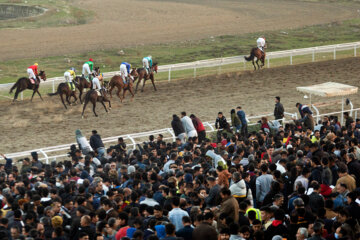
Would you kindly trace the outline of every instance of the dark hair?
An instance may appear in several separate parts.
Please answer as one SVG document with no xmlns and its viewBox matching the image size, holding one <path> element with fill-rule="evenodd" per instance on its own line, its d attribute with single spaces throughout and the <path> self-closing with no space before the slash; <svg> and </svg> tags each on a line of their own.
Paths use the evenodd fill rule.
<svg viewBox="0 0 360 240">
<path fill-rule="evenodd" d="M 180 204 L 180 198 L 176 196 L 171 199 L 171 203 L 176 207 L 178 207 Z"/>
<path fill-rule="evenodd" d="M 278 96 L 274 97 L 280 102 L 280 97 Z"/>
<path fill-rule="evenodd" d="M 165 225 L 165 231 L 167 235 L 173 234 L 175 231 L 175 226 L 171 223 L 169 223 Z"/>
</svg>

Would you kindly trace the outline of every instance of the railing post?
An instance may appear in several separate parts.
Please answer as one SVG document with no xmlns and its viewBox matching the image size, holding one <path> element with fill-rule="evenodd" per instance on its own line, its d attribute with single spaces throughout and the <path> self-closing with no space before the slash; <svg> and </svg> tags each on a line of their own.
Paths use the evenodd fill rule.
<svg viewBox="0 0 360 240">
<path fill-rule="evenodd" d="M 48 155 L 41 149 L 40 148 L 39 152 L 44 155 L 46 162 L 46 164 L 50 164 L 49 163 Z"/>
<path fill-rule="evenodd" d="M 167 128 L 167 131 L 172 135 L 173 141 L 176 141 L 176 137 L 173 131 L 169 128 Z"/>
<path fill-rule="evenodd" d="M 243 60 L 243 67 L 245 71 L 246 69 L 246 62 L 247 61 Z"/>
<path fill-rule="evenodd" d="M 291 51 L 290 58 L 290 65 L 292 65 L 293 61 L 293 56 Z"/>
<path fill-rule="evenodd" d="M 168 77 L 168 82 L 172 81 L 171 80 L 171 67 L 169 68 Z"/>
<path fill-rule="evenodd" d="M 354 57 L 356 57 L 357 53 L 357 46 L 355 44 L 354 49 Z"/>
<path fill-rule="evenodd" d="M 334 51 L 333 56 L 335 57 L 333 57 L 335 61 L 336 59 L 336 47 L 334 47 Z"/>
<path fill-rule="evenodd" d="M 136 143 L 134 139 L 129 135 L 127 135 L 127 139 L 128 137 L 131 141 L 133 145 L 133 149 L 135 150 L 136 148 Z"/>
<path fill-rule="evenodd" d="M 198 63 L 195 63 L 194 70 L 194 80 L 196 78 L 197 64 Z"/>
<path fill-rule="evenodd" d="M 270 66 L 270 62 L 268 57 L 267 59 L 267 68 L 271 67 Z"/>
<path fill-rule="evenodd" d="M 202 123 L 208 126 L 209 128 L 210 126 L 211 131 L 214 131 L 214 127 L 212 127 L 212 125 L 210 123 L 206 122 L 204 123 Z"/>
<path fill-rule="evenodd" d="M 52 92 L 55 93 L 55 81 L 53 79 L 52 84 Z"/>
<path fill-rule="evenodd" d="M 21 100 L 23 100 L 23 92 L 21 92 Z"/>
<path fill-rule="evenodd" d="M 312 62 L 316 61 L 315 60 L 315 50 L 313 50 L 312 53 Z"/>
</svg>

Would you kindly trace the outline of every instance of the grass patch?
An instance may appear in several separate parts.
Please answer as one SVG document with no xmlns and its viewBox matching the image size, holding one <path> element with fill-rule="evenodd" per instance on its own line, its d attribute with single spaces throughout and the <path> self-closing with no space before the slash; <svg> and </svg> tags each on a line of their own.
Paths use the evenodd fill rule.
<svg viewBox="0 0 360 240">
<path fill-rule="evenodd" d="M 22 18 L 3 21 L 0 21 L 0 28 L 30 28 L 51 27 L 66 26 L 70 26 L 87 23 L 91 18 L 92 12 L 72 6 L 69 0 L 0 0 L 0 4 L 2 3 L 17 4 L 27 6 L 38 6 L 47 9 L 45 13 L 39 16 L 30 17 L 21 19 Z"/>
<path fill-rule="evenodd" d="M 360 38 L 360 18 L 345 21 L 306 27 L 295 29 L 287 29 L 279 31 L 273 31 L 253 33 L 233 36 L 225 36 L 213 37 L 197 41 L 188 41 L 165 44 L 158 44 L 146 46 L 140 46 L 123 49 L 116 49 L 72 55 L 72 54 L 62 56 L 50 57 L 39 59 L 26 59 L 6 61 L 0 63 L 0 83 L 14 82 L 18 78 L 26 75 L 26 68 L 35 62 L 39 62 L 40 68 L 46 71 L 48 77 L 62 76 L 66 69 L 74 66 L 80 73 L 82 64 L 90 57 L 94 58 L 96 66 L 100 66 L 103 72 L 119 70 L 119 66 L 122 61 L 130 62 L 134 67 L 140 67 L 142 57 L 151 54 L 154 60 L 158 62 L 162 65 L 167 64 L 173 64 L 181 62 L 187 62 L 213 58 L 247 54 L 251 48 L 255 46 L 256 38 L 261 35 L 265 35 L 268 42 L 268 51 L 272 51 L 292 49 L 356 41 Z M 162 78 L 167 79 L 167 72 L 157 75 L 157 79 Z M 187 71 L 177 74 L 179 78 L 188 76 Z M 293 61 L 295 65 L 298 59 L 304 59 L 300 57 L 294 57 Z M 319 57 L 315 56 L 315 60 L 323 60 Z M 271 60 L 272 67 L 276 60 Z M 193 70 L 189 70 L 190 75 L 193 74 Z M 77 21 L 82 21 L 81 15 Z M 311 60 L 311 55 L 306 58 Z M 208 74 L 209 69 L 205 70 Z"/>
</svg>

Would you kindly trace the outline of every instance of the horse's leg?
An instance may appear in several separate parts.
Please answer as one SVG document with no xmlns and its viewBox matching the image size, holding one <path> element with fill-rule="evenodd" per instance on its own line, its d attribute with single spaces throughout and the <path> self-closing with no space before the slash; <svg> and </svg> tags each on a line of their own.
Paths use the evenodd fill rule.
<svg viewBox="0 0 360 240">
<path fill-rule="evenodd" d="M 42 97 L 39 91 L 39 89 L 36 89 L 36 91 L 38 94 L 42 102 L 43 101 L 45 100 L 43 99 L 42 98 Z"/>
<path fill-rule="evenodd" d="M 254 67 L 254 70 L 256 70 L 256 68 L 254 60 L 252 60 L 252 63 Z"/>
<path fill-rule="evenodd" d="M 144 77 L 143 84 L 141 91 L 142 93 L 144 90 L 144 88 L 146 80 Z"/>
<path fill-rule="evenodd" d="M 84 118 L 84 112 L 87 105 L 89 101 L 87 100 L 86 99 L 83 107 L 82 118 Z"/>
<path fill-rule="evenodd" d="M 124 87 L 123 92 L 123 99 L 125 99 L 126 89 Z"/>
<path fill-rule="evenodd" d="M 133 87 L 129 87 L 129 92 L 131 93 L 132 97 L 131 96 L 131 101 L 133 101 L 134 96 Z"/>
<path fill-rule="evenodd" d="M 108 111 L 105 105 L 103 100 L 102 99 L 101 103 L 105 109 L 105 110 L 108 114 Z"/>
<path fill-rule="evenodd" d="M 111 85 L 109 90 L 110 98 L 111 100 L 112 98 L 112 92 L 114 87 L 112 86 Z"/>
<path fill-rule="evenodd" d="M 65 108 L 66 110 L 67 108 L 67 107 L 65 103 L 63 98 L 63 94 L 61 92 L 60 97 L 62 102 Z"/>
<path fill-rule="evenodd" d="M 157 91 L 154 81 L 154 76 L 153 74 L 150 78 L 152 82 L 154 89 L 154 91 Z"/>
<path fill-rule="evenodd" d="M 77 102 L 77 98 L 75 92 L 73 92 L 72 95 L 74 98 L 75 99 L 73 103 L 76 103 Z"/>
<path fill-rule="evenodd" d="M 33 90 L 33 93 L 31 99 L 31 103 L 36 92 L 36 90 Z"/>
<path fill-rule="evenodd" d="M 17 88 L 14 96 L 13 102 L 15 102 L 17 100 L 19 92 L 20 93 L 21 92 L 19 88 Z"/>
<path fill-rule="evenodd" d="M 71 102 L 69 101 L 70 97 L 70 95 L 66 95 L 66 99 L 67 103 L 71 106 Z"/>
<path fill-rule="evenodd" d="M 118 87 L 117 93 L 116 93 L 121 102 L 122 102 L 123 99 L 122 98 L 120 94 L 122 89 L 121 87 Z"/>
<path fill-rule="evenodd" d="M 258 67 L 259 70 L 260 68 L 260 67 L 258 63 L 259 59 L 258 60 L 257 58 L 256 63 Z"/>
<path fill-rule="evenodd" d="M 135 90 L 135 94 L 137 92 L 139 83 L 141 82 L 141 77 L 139 76 L 138 82 L 137 82 Z"/>
<path fill-rule="evenodd" d="M 81 99 L 83 89 L 79 87 L 79 93 L 80 91 L 79 95 L 79 99 L 81 104 L 83 104 L 82 97 Z"/>
<path fill-rule="evenodd" d="M 95 117 L 99 117 L 98 116 L 95 111 L 96 105 L 96 100 L 91 102 L 93 103 L 93 111 L 95 115 Z"/>
</svg>

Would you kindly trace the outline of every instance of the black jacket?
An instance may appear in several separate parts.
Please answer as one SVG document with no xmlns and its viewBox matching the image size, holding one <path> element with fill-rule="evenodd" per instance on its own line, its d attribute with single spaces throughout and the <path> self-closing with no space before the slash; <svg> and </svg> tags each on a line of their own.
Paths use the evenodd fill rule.
<svg viewBox="0 0 360 240">
<path fill-rule="evenodd" d="M 350 175 L 354 175 L 356 177 L 355 181 L 356 179 L 356 186 L 359 187 L 360 185 L 360 164 L 358 160 L 354 160 L 352 161 L 347 164 L 349 173 Z"/>
<path fill-rule="evenodd" d="M 324 198 L 318 193 L 314 192 L 309 195 L 309 205 L 313 213 L 317 213 L 318 209 L 323 208 L 324 208 Z"/>
<path fill-rule="evenodd" d="M 176 236 L 179 237 L 183 238 L 183 240 L 192 240 L 192 234 L 194 230 L 191 226 L 185 226 L 185 227 L 180 229 L 176 232 Z"/>
<path fill-rule="evenodd" d="M 223 129 L 225 129 L 227 125 L 228 124 L 226 119 L 224 115 L 222 118 L 217 117 L 215 124 L 215 128 L 218 129 L 218 128 Z"/>
<path fill-rule="evenodd" d="M 173 119 L 171 123 L 171 125 L 173 129 L 175 136 L 177 136 L 183 133 L 185 133 L 185 131 L 181 121 L 179 117 L 175 116 L 177 117 L 173 117 Z"/>
<path fill-rule="evenodd" d="M 279 102 L 275 104 L 274 115 L 276 120 L 277 119 L 282 119 L 284 116 L 284 109 L 283 105 Z"/>
<path fill-rule="evenodd" d="M 93 134 L 90 138 L 90 145 L 93 149 L 94 150 L 95 150 L 101 147 L 104 147 L 104 145 L 101 139 L 100 135 L 96 134 L 94 136 Z"/>
</svg>

